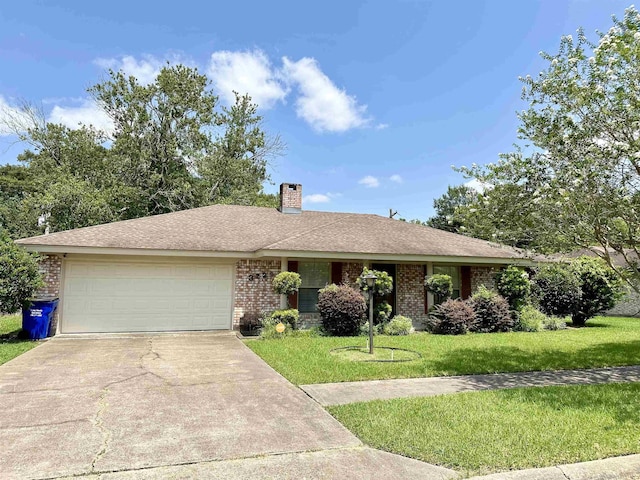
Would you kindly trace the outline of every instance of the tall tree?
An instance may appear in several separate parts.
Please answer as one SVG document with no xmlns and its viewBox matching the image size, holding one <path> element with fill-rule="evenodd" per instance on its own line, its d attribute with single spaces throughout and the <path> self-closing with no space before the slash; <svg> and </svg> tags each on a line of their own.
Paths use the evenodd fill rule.
<svg viewBox="0 0 640 480">
<path fill-rule="evenodd" d="M 38 233 L 46 227 L 54 231 L 220 203 L 274 206 L 276 197 L 263 192 L 262 186 L 268 179 L 269 161 L 283 151 L 279 136 L 271 137 L 262 129 L 262 119 L 248 96 L 237 96 L 235 105 L 220 108 L 205 76 L 192 67 L 166 65 L 153 83 L 144 85 L 120 72 L 110 71 L 108 79 L 88 90 L 113 121 L 113 132 L 102 132 L 88 125 L 73 129 L 46 122 L 42 111 L 25 104 L 21 114 L 9 115 L 3 127 L 12 131 L 31 148 L 18 157 L 25 167 L 0 168 L 0 222 L 14 238 Z"/>
<path fill-rule="evenodd" d="M 483 168 L 464 169 L 465 173 L 497 186 L 478 202 L 480 208 L 490 209 L 495 215 L 494 222 L 501 222 L 516 229 L 529 228 L 536 232 L 536 248 L 558 251 L 599 246 L 593 251 L 602 256 L 617 273 L 637 289 L 640 282 L 639 254 L 640 246 L 640 14 L 631 6 L 621 20 L 613 18 L 613 25 L 607 33 L 600 34 L 597 43 L 590 42 L 581 29 L 575 39 L 570 36 L 562 37 L 559 52 L 555 55 L 543 53 L 542 57 L 548 62 L 548 68 L 535 77 L 524 77 L 523 99 L 529 101 L 529 108 L 519 115 L 521 122 L 519 133 L 523 141 L 522 148 L 502 157 L 499 163 Z M 624 259 L 623 266 L 612 260 L 614 256 Z"/>
<path fill-rule="evenodd" d="M 475 190 L 465 185 L 460 185 L 456 186 L 449 186 L 446 193 L 433 201 L 433 206 L 435 210 L 435 215 L 427 220 L 427 225 L 434 228 L 456 233 L 461 233 L 462 223 L 456 213 L 459 208 L 469 205 L 477 198 L 478 194 Z"/>
</svg>

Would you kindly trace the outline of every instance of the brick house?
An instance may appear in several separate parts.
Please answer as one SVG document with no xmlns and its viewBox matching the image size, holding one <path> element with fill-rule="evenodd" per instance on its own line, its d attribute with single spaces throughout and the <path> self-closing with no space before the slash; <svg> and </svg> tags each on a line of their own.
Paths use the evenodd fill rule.
<svg viewBox="0 0 640 480">
<path fill-rule="evenodd" d="M 271 280 L 280 271 L 297 271 L 302 277 L 302 289 L 288 302 L 300 310 L 303 322 L 310 324 L 318 320 L 316 305 L 318 289 L 329 283 L 353 283 L 365 266 L 389 272 L 394 277 L 394 292 L 388 297 L 395 313 L 410 317 L 419 328 L 434 300 L 423 287 L 425 275 L 446 273 L 452 276 L 456 296 L 467 297 L 481 284 L 492 287 L 495 270 L 512 263 L 527 265 L 532 263 L 516 250 L 484 241 L 375 215 L 302 211 L 302 186 L 295 184 L 282 184 L 280 209 L 226 205 L 215 205 L 172 213 L 83 228 L 18 240 L 24 248 L 43 254 L 42 269 L 47 283 L 41 294 L 60 297 L 60 307 L 50 333 L 122 332 L 233 329 L 260 316 L 263 311 L 281 308 L 288 300 L 271 292 Z"/>
</svg>

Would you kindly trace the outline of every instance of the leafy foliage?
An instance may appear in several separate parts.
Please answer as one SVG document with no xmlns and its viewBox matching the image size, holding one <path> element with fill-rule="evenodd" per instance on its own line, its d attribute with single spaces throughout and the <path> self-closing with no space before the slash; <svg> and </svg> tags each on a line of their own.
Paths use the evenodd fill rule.
<svg viewBox="0 0 640 480">
<path fill-rule="evenodd" d="M 378 325 L 382 324 L 386 324 L 388 322 L 392 312 L 392 308 L 390 304 L 386 301 L 382 301 L 377 304 L 374 308 L 374 323 Z"/>
<path fill-rule="evenodd" d="M 19 117 L 6 118 L 3 127 L 10 129 L 32 148 L 18 156 L 24 166 L 0 168 L 0 222 L 14 238 L 42 233 L 44 226 L 54 231 L 175 211 L 218 203 L 231 203 L 247 205 L 276 206 L 277 196 L 263 193 L 262 186 L 269 178 L 267 171 L 270 159 L 282 153 L 283 147 L 279 137 L 269 137 L 262 127 L 262 119 L 248 96 L 236 96 L 235 105 L 220 108 L 206 77 L 192 67 L 166 65 L 154 81 L 144 85 L 121 72 L 110 71 L 107 79 L 89 89 L 96 102 L 113 121 L 113 132 L 102 132 L 89 125 L 73 130 L 61 125 L 47 123 L 42 113 L 27 105 Z"/>
<path fill-rule="evenodd" d="M 496 286 L 498 293 L 504 297 L 509 303 L 510 308 L 517 311 L 521 311 L 528 302 L 531 291 L 531 285 L 528 274 L 522 269 L 515 266 L 509 266 L 496 274 Z"/>
<path fill-rule="evenodd" d="M 283 338 L 289 335 L 294 331 L 298 329 L 299 313 L 297 309 L 286 309 L 282 310 L 276 310 L 272 312 L 264 314 L 261 321 L 262 328 L 260 336 L 265 339 Z M 285 330 L 282 332 L 277 332 L 276 327 L 280 322 L 285 326 Z"/>
<path fill-rule="evenodd" d="M 383 271 L 371 270 L 366 267 L 365 266 L 362 273 L 356 280 L 357 286 L 364 292 L 368 292 L 369 288 L 366 283 L 364 276 L 372 272 L 377 277 L 374 283 L 373 290 L 374 296 L 381 297 L 390 293 L 393 291 L 393 277 L 387 273 Z"/>
<path fill-rule="evenodd" d="M 582 293 L 578 279 L 564 264 L 548 264 L 539 268 L 533 278 L 532 289 L 532 294 L 541 311 L 547 315 L 562 316 L 570 315 L 574 311 L 581 300 Z"/>
<path fill-rule="evenodd" d="M 518 319 L 514 328 L 516 331 L 531 332 L 538 332 L 544 330 L 544 323 L 549 317 L 532 305 L 524 305 L 522 309 L 518 313 Z"/>
<path fill-rule="evenodd" d="M 480 333 L 505 332 L 512 330 L 515 323 L 514 319 L 509 310 L 509 304 L 505 298 L 481 285 L 471 298 L 469 302 L 475 313 L 476 321 L 471 327 L 472 331 Z"/>
<path fill-rule="evenodd" d="M 558 54 L 540 53 L 547 66 L 539 75 L 523 77 L 523 99 L 529 102 L 529 107 L 519 114 L 522 145 L 513 152 L 503 155 L 498 163 L 483 168 L 475 167 L 461 169 L 468 175 L 493 185 L 466 211 L 463 220 L 472 235 L 545 251 L 570 251 L 588 248 L 601 257 L 633 288 L 640 292 L 640 247 L 640 143 L 638 137 L 640 94 L 640 13 L 631 6 L 620 20 L 614 17 L 612 27 L 595 41 L 590 41 L 580 28 L 576 36 L 562 37 Z"/>
<path fill-rule="evenodd" d="M 0 235 L 0 313 L 14 313 L 27 304 L 29 298 L 33 296 L 37 289 L 43 285 L 42 279 L 38 267 L 37 258 L 14 243 L 5 232 L 1 230 Z"/>
<path fill-rule="evenodd" d="M 384 325 L 383 332 L 385 335 L 398 336 L 408 335 L 414 332 L 412 319 L 401 315 L 395 315 L 388 324 Z"/>
<path fill-rule="evenodd" d="M 602 312 L 614 307 L 617 301 L 622 297 L 624 292 L 621 280 L 601 259 L 583 256 L 572 261 L 570 265 L 571 272 L 578 278 L 581 292 L 580 300 L 572 313 L 572 322 L 574 326 L 584 326 L 587 320 Z"/>
<path fill-rule="evenodd" d="M 272 281 L 272 286 L 274 293 L 284 295 L 290 295 L 298 291 L 301 285 L 301 279 L 300 275 L 296 272 L 291 272 L 285 271 L 281 272 L 274 277 Z"/>
<path fill-rule="evenodd" d="M 451 276 L 444 274 L 434 274 L 425 278 L 425 287 L 427 291 L 432 293 L 440 298 L 445 300 L 451 297 L 453 293 L 453 285 Z"/>
<path fill-rule="evenodd" d="M 435 307 L 429 316 L 426 325 L 427 329 L 433 333 L 439 334 L 456 335 L 465 334 L 472 329 L 476 322 L 476 315 L 472 307 L 469 302 L 458 299 L 449 299 Z"/>
<path fill-rule="evenodd" d="M 362 294 L 357 290 L 347 285 L 339 285 L 331 284 L 319 291 L 318 304 L 318 310 L 320 314 L 324 330 L 333 335 L 342 336 L 357 335 L 362 324 L 364 323 L 367 306 Z"/>
<path fill-rule="evenodd" d="M 435 228 L 455 233 L 462 233 L 465 229 L 457 213 L 458 209 L 472 204 L 476 199 L 479 194 L 475 190 L 465 185 L 459 185 L 457 186 L 449 186 L 446 193 L 433 201 L 433 206 L 436 214 L 427 220 L 426 225 Z"/>
</svg>

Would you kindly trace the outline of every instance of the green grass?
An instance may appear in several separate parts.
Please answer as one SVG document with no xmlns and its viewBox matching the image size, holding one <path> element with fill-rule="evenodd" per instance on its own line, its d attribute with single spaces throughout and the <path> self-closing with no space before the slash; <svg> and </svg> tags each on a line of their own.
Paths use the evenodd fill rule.
<svg viewBox="0 0 640 480">
<path fill-rule="evenodd" d="M 19 339 L 18 335 L 21 329 L 21 319 L 20 315 L 7 315 L 5 316 L 0 316 L 0 365 L 1 365 L 31 349 L 39 344 L 33 341 Z"/>
<path fill-rule="evenodd" d="M 468 475 L 579 462 L 640 452 L 640 437 L 637 432 L 640 421 L 640 383 L 586 386 L 575 386 L 532 388 L 468 393 L 425 398 L 418 398 L 377 401 L 332 407 L 327 410 L 369 446 L 458 470 Z"/>
<path fill-rule="evenodd" d="M 640 318 L 600 317 L 590 321 L 587 328 L 530 333 L 524 332 L 446 336 L 420 333 L 404 337 L 375 337 L 375 345 L 403 348 L 420 352 L 422 359 L 404 363 L 355 362 L 330 354 L 331 349 L 352 345 L 366 346 L 366 337 L 321 337 L 301 336 L 270 340 L 248 340 L 247 345 L 270 365 L 294 384 L 302 384 L 466 374 L 590 368 L 640 364 Z"/>
</svg>

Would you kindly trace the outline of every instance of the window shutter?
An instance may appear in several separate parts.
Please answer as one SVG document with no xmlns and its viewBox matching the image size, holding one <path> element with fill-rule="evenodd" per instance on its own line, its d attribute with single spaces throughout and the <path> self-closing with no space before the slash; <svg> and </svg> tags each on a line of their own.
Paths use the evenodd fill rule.
<svg viewBox="0 0 640 480">
<path fill-rule="evenodd" d="M 461 269 L 460 289 L 461 289 L 460 293 L 462 299 L 466 299 L 470 297 L 472 292 L 471 291 L 471 275 L 470 266 L 461 266 L 460 271 Z"/>
<path fill-rule="evenodd" d="M 331 265 L 331 283 L 338 285 L 342 283 L 342 262 L 332 262 Z"/>
<path fill-rule="evenodd" d="M 297 309 L 298 307 L 298 292 L 296 292 L 288 296 L 288 301 L 289 307 L 293 309 Z M 288 261 L 288 271 L 293 272 L 298 272 L 298 261 Z"/>
</svg>

